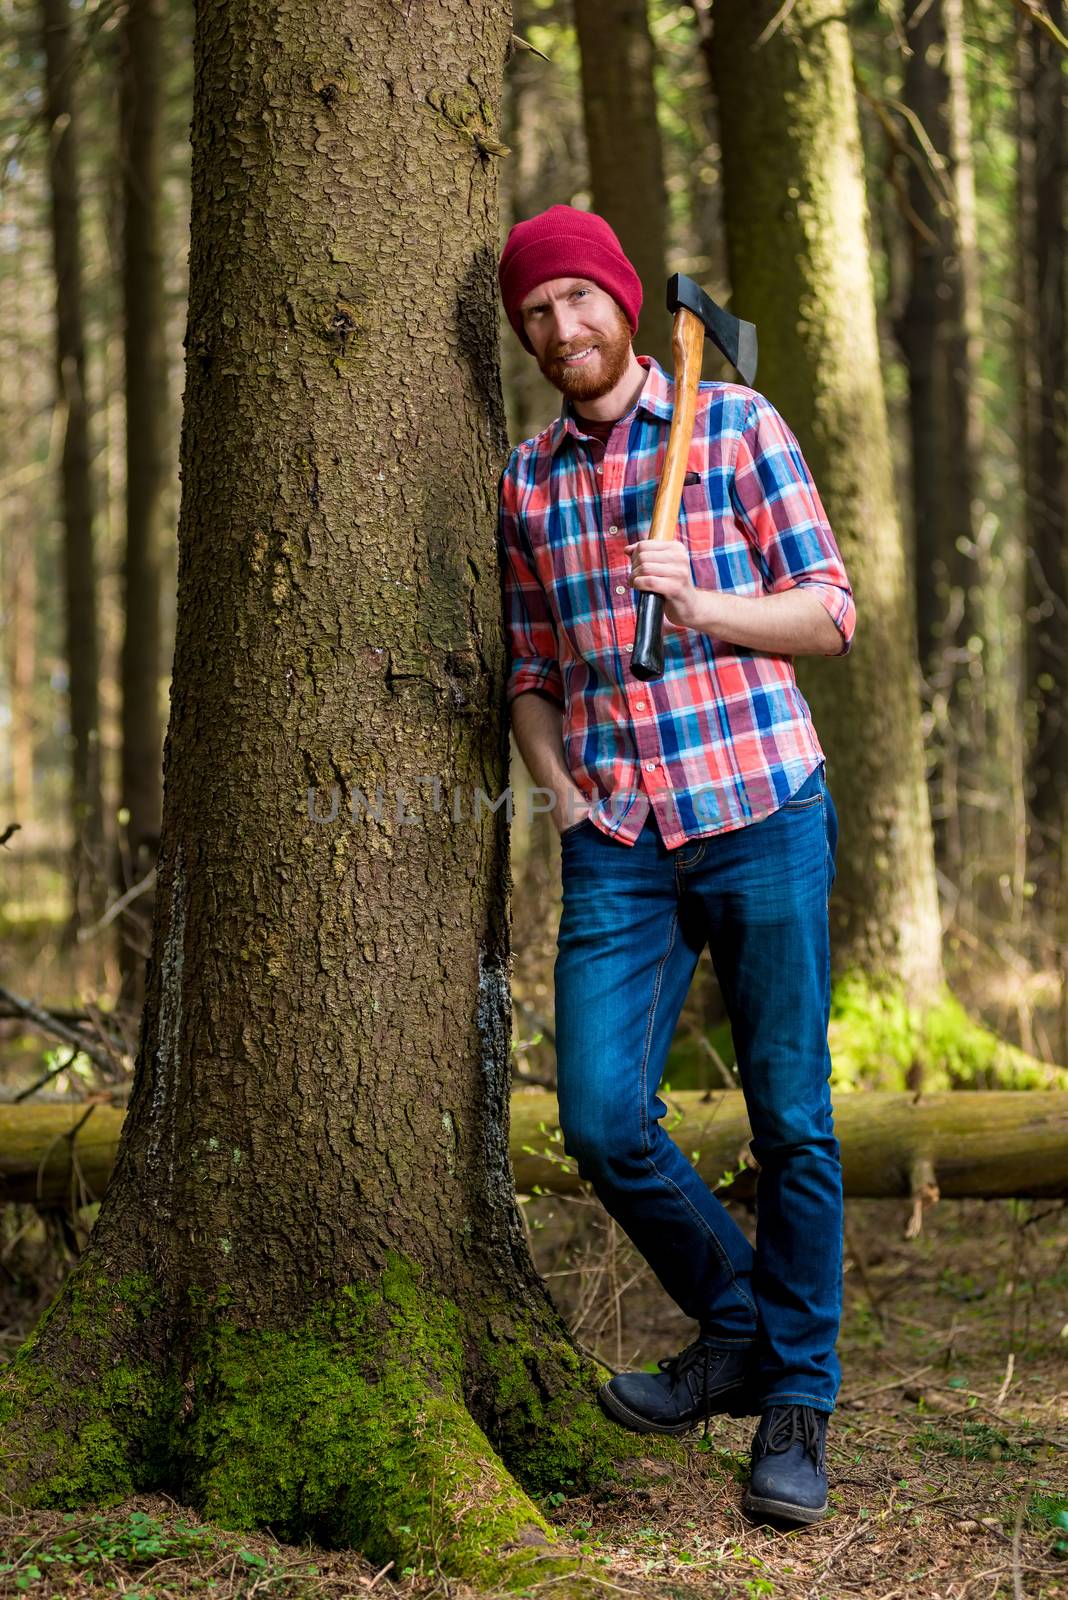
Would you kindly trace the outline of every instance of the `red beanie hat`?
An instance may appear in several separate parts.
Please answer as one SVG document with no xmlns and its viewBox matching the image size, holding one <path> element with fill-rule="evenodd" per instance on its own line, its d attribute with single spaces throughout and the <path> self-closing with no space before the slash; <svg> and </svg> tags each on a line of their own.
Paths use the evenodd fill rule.
<svg viewBox="0 0 1068 1600">
<path fill-rule="evenodd" d="M 512 226 L 498 265 L 500 290 L 508 319 L 524 347 L 533 353 L 524 330 L 519 306 L 530 290 L 542 282 L 563 277 L 584 277 L 600 286 L 618 302 L 632 330 L 636 333 L 643 292 L 639 278 L 610 225 L 600 216 L 558 203 L 535 217 Z"/>
</svg>

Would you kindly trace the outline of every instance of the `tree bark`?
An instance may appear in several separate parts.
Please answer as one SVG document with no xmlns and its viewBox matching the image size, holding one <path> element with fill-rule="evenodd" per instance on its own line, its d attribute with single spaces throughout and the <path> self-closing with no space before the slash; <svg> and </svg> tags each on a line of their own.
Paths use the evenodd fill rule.
<svg viewBox="0 0 1068 1600">
<path fill-rule="evenodd" d="M 77 125 L 72 82 L 71 18 L 68 0 L 41 0 L 45 67 L 45 91 L 56 308 L 55 374 L 57 403 L 62 413 L 62 510 L 64 526 L 64 590 L 70 715 L 72 855 L 72 916 L 68 934 L 79 924 L 95 921 L 103 907 L 106 873 L 99 723 L 98 649 L 93 531 L 93 513 L 83 311 Z"/>
<path fill-rule="evenodd" d="M 898 984 L 921 1005 L 942 989 L 939 918 L 921 736 L 914 618 L 896 509 L 876 325 L 848 31 L 833 0 L 801 0 L 784 15 L 773 0 L 716 0 L 713 49 L 722 141 L 724 198 L 734 309 L 760 329 L 762 387 L 796 432 L 828 511 L 856 594 L 858 621 L 851 657 L 845 662 L 801 663 L 801 677 L 828 760 L 829 780 L 840 818 L 838 876 L 831 903 L 835 958 L 839 971 L 858 970 L 886 984 Z"/>
<path fill-rule="evenodd" d="M 644 298 L 636 347 L 672 370 L 671 321 L 665 310 L 667 242 L 667 200 L 654 79 L 655 52 L 649 28 L 646 0 L 574 0 L 575 23 L 581 55 L 582 99 L 587 142 L 593 208 L 611 224 L 641 280 Z"/>
<path fill-rule="evenodd" d="M 842 1149 L 844 1191 L 849 1198 L 899 1198 L 913 1195 L 910 1174 L 921 1160 L 931 1162 L 941 1194 L 947 1198 L 1030 1198 L 1068 1195 L 1068 1096 L 1060 1090 L 949 1092 L 925 1095 L 872 1091 L 838 1097 L 834 1127 Z M 0 1106 L 0 1193 L 5 1201 L 72 1207 L 101 1197 L 113 1164 L 125 1112 L 115 1106 L 37 1103 L 23 1106 Z M 695 1165 L 708 1184 L 735 1199 L 755 1194 L 755 1170 L 747 1153 L 751 1133 L 741 1092 L 663 1091 L 673 1138 L 696 1156 Z M 519 1192 L 585 1193 L 574 1163 L 560 1153 L 556 1097 L 545 1090 L 519 1089 L 511 1106 L 511 1160 Z"/>
<path fill-rule="evenodd" d="M 409 30 L 378 0 L 296 0 L 285 10 L 199 4 L 196 21 L 192 215 L 176 643 L 153 952 L 135 1081 L 117 1164 L 86 1254 L 9 1378 L 8 1483 L 16 1497 L 54 1505 L 164 1485 L 226 1527 L 261 1527 L 363 1549 L 371 1558 L 508 1586 L 553 1571 L 548 1527 L 529 1494 L 603 1481 L 617 1455 L 650 1449 L 613 1429 L 594 1401 L 598 1369 L 577 1354 L 529 1256 L 508 1167 L 509 1009 L 506 810 L 486 810 L 506 780 L 505 659 L 496 558 L 496 483 L 505 448 L 496 333 L 497 125 L 510 19 L 496 4 L 425 5 Z"/>
<path fill-rule="evenodd" d="M 121 895 L 156 867 L 162 803 L 160 560 L 167 467 L 168 379 L 161 215 L 163 78 L 163 0 L 129 0 L 120 37 L 121 162 L 123 203 L 123 277 L 126 420 L 126 527 L 124 629 L 121 667 L 122 707 L 121 805 L 124 818 L 118 830 L 117 891 Z M 144 1004 L 145 951 L 152 927 L 153 895 L 140 896 L 120 923 L 121 1008 L 139 1016 Z"/>
</svg>

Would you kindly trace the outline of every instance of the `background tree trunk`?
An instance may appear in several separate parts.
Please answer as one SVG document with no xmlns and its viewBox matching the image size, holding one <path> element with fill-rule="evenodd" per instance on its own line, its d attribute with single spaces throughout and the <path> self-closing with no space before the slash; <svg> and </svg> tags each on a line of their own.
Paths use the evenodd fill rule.
<svg viewBox="0 0 1068 1600">
<path fill-rule="evenodd" d="M 1034 905 L 1041 927 L 1051 932 L 1061 894 L 1061 843 L 1068 820 L 1064 802 L 1068 787 L 1068 398 L 1068 309 L 1066 305 L 1066 232 L 1064 202 L 1066 134 L 1063 53 L 1048 36 L 1024 19 L 1019 34 L 1019 164 L 1024 393 L 1023 418 L 1027 535 L 1028 695 L 1031 719 L 1028 772 L 1030 820 L 1028 876 L 1035 886 Z M 1051 0 L 1050 17 L 1063 30 L 1065 18 L 1062 0 Z"/>
<path fill-rule="evenodd" d="M 118 893 L 141 881 L 156 864 L 162 805 L 162 732 L 160 724 L 160 552 L 167 467 L 168 381 L 161 225 L 163 17 L 162 0 L 129 0 L 120 39 L 121 163 L 123 182 L 123 271 L 126 412 L 126 535 L 122 693 L 122 747 L 120 804 L 129 817 L 118 829 Z M 121 1008 L 138 1016 L 143 1008 L 145 959 L 152 922 L 153 894 L 138 898 L 120 923 Z"/>
<path fill-rule="evenodd" d="M 897 331 L 908 369 L 918 648 L 933 719 L 932 780 L 936 857 L 961 896 L 957 916 L 974 924 L 977 905 L 992 906 L 991 887 L 1013 867 L 1012 809 L 996 803 L 1007 779 L 993 770 L 1000 686 L 989 677 L 996 620 L 993 603 L 983 596 L 991 582 L 982 495 L 983 417 L 979 386 L 982 329 L 971 123 L 966 74 L 961 0 L 906 0 L 903 23 L 910 52 L 905 65 L 904 99 L 912 115 L 904 131 L 912 158 L 907 170 L 911 283 Z M 986 820 L 992 812 L 1004 820 L 999 830 Z"/>
<path fill-rule="evenodd" d="M 801 663 L 804 688 L 828 757 L 829 779 L 841 822 L 837 879 L 831 904 L 835 957 L 839 970 L 857 969 L 876 981 L 901 984 L 916 1001 L 931 999 L 942 987 L 939 920 L 919 718 L 914 618 L 895 503 L 884 397 L 877 345 L 866 215 L 848 33 L 833 0 L 800 0 L 758 44 L 780 9 L 772 0 L 716 0 L 713 48 L 722 140 L 724 201 L 735 312 L 757 323 L 761 347 L 761 385 L 798 436 L 834 528 L 856 595 L 858 623 L 851 656 L 844 662 Z"/>
<path fill-rule="evenodd" d="M 598 1480 L 619 1450 L 648 1452 L 647 1441 L 620 1440 L 593 1400 L 597 1369 L 578 1358 L 529 1258 L 508 1163 L 509 1009 L 505 810 L 479 810 L 478 792 L 496 796 L 506 780 L 504 666 L 495 534 L 497 476 L 505 446 L 496 341 L 497 125 L 509 19 L 493 4 L 424 7 L 412 32 L 375 0 L 325 6 L 306 0 L 283 16 L 232 4 L 201 8 L 195 38 L 194 166 L 177 633 L 153 955 L 135 1083 L 117 1166 L 87 1252 L 11 1377 L 14 1487 L 23 1498 L 68 1504 L 141 1485 L 169 1486 L 224 1526 L 262 1526 L 359 1547 L 372 1556 L 500 1582 L 543 1562 L 548 1527 L 524 1491 Z"/>
<path fill-rule="evenodd" d="M 636 349 L 653 356 L 671 372 L 671 321 L 665 310 L 667 242 L 667 202 L 654 81 L 655 55 L 645 0 L 573 0 L 582 67 L 582 91 L 593 208 L 609 222 L 641 279 L 644 298 Z"/>
<path fill-rule="evenodd" d="M 95 920 L 104 904 L 106 873 L 101 765 L 95 568 L 93 546 L 93 509 L 83 316 L 77 128 L 72 81 L 71 21 L 68 0 L 41 0 L 46 81 L 45 87 L 56 304 L 56 398 L 63 415 L 62 510 L 64 525 L 66 636 L 70 712 L 72 855 L 72 916 L 70 928 Z"/>
<path fill-rule="evenodd" d="M 586 184 L 587 160 L 577 75 L 566 72 L 562 52 L 554 51 L 551 62 L 517 46 L 505 74 L 503 109 L 504 141 L 512 153 L 501 165 L 502 214 L 501 246 L 509 228 L 558 202 L 570 202 Z M 562 399 L 542 375 L 533 356 L 522 347 L 500 307 L 499 320 L 502 336 L 502 363 L 510 438 L 514 443 L 536 435 L 558 415 Z M 538 8 L 527 0 L 515 0 L 512 24 L 517 35 L 525 40 L 530 33 L 549 47 L 549 37 L 556 38 L 565 24 L 563 0 Z"/>
</svg>

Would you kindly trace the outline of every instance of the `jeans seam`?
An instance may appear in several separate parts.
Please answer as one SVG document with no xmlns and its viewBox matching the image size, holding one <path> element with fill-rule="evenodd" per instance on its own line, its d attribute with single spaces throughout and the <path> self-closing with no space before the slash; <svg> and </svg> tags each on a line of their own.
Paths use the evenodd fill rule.
<svg viewBox="0 0 1068 1600">
<path fill-rule="evenodd" d="M 823 794 L 819 793 L 798 802 L 788 801 L 784 803 L 782 809 L 798 811 L 810 808 L 815 805 L 823 805 Z"/>
<path fill-rule="evenodd" d="M 766 1407 L 787 1403 L 806 1404 L 812 1404 L 822 1409 L 828 1403 L 825 1396 L 815 1396 L 800 1392 L 790 1392 L 784 1395 L 771 1395 L 765 1398 L 762 1403 Z"/>
<path fill-rule="evenodd" d="M 645 1156 L 649 1154 L 651 1147 L 649 1135 L 648 1114 L 647 1070 L 656 1010 L 661 987 L 663 970 L 673 947 L 678 924 L 677 910 L 672 913 L 671 926 L 666 950 L 658 961 L 652 996 L 650 1001 L 640 1074 L 641 1115 L 642 1119 L 641 1128 Z"/>
</svg>

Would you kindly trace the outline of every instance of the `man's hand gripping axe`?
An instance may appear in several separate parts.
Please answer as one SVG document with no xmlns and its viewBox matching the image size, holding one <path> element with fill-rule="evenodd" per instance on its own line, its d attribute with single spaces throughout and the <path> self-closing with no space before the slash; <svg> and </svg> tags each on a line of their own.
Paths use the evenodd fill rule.
<svg viewBox="0 0 1068 1600">
<path fill-rule="evenodd" d="M 655 500 L 649 539 L 670 540 L 676 537 L 680 502 L 694 426 L 705 333 L 736 368 L 747 386 L 753 386 L 757 363 L 757 338 L 755 326 L 726 313 L 689 277 L 675 273 L 667 284 L 667 309 L 674 314 L 673 339 L 675 400 L 664 465 Z M 640 593 L 634 646 L 630 664 L 632 674 L 643 681 L 658 678 L 663 674 L 662 630 L 664 601 L 661 595 L 645 589 Z"/>
</svg>

